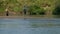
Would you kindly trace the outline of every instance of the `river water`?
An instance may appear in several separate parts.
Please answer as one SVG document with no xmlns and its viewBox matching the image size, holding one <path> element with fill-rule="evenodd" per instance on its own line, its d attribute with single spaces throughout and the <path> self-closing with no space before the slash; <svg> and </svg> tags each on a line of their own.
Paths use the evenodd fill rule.
<svg viewBox="0 0 60 34">
<path fill-rule="evenodd" d="M 52 19 L 46 18 L 14 18 L 16 19 L 12 18 L 0 18 L 0 34 L 60 34 L 60 19 L 58 18 L 50 18 Z M 48 24 L 48 25 L 47 26 L 47 24 Z M 54 24 L 55 24 L 55 25 L 54 26 Z"/>
</svg>

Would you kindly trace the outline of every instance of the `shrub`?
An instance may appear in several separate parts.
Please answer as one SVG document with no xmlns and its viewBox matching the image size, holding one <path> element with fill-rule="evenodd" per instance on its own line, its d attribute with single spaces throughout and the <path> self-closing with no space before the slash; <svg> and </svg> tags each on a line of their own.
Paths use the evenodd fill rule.
<svg viewBox="0 0 60 34">
<path fill-rule="evenodd" d="M 38 13 L 40 15 L 44 15 L 45 14 L 45 10 L 43 8 L 39 8 L 41 7 L 37 5 L 33 5 L 29 7 L 30 14 L 33 15 L 31 14 L 36 15 Z"/>
<path fill-rule="evenodd" d="M 6 10 L 4 8 L 0 8 L 0 12 L 4 12 Z"/>
<path fill-rule="evenodd" d="M 41 8 L 37 10 L 38 14 L 41 15 L 45 15 L 45 10 L 42 8 Z"/>
<path fill-rule="evenodd" d="M 56 7 L 53 12 L 53 15 L 60 15 L 60 7 Z"/>
<path fill-rule="evenodd" d="M 21 7 L 15 6 L 17 7 L 13 7 L 12 10 L 18 12 L 19 12 L 23 9 Z"/>
</svg>

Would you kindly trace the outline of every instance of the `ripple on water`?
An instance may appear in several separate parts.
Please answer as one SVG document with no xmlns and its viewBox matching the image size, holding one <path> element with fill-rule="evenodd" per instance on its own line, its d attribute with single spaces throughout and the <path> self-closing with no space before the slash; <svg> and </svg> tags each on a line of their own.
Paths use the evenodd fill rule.
<svg viewBox="0 0 60 34">
<path fill-rule="evenodd" d="M 59 22 L 60 24 L 60 19 L 22 19 L 18 18 L 20 19 L 0 19 L 0 33 L 3 34 L 60 34 L 60 26 Z M 47 22 L 47 23 L 46 24 L 46 22 Z M 48 24 L 48 22 L 49 22 L 49 23 Z M 54 22 L 54 23 L 53 24 L 53 22 Z M 53 27 L 52 28 L 52 26 L 53 26 Z"/>
</svg>

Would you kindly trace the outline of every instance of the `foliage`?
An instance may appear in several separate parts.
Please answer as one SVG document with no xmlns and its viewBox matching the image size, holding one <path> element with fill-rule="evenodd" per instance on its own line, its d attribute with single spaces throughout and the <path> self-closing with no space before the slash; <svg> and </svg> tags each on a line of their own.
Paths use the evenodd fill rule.
<svg viewBox="0 0 60 34">
<path fill-rule="evenodd" d="M 53 9 L 52 8 L 55 8 L 56 5 L 60 5 L 60 0 L 52 0 L 54 1 L 50 0 L 0 0 L 0 11 L 4 11 L 5 9 L 5 8 L 9 7 L 13 7 L 8 9 L 11 9 L 15 11 L 23 11 L 23 9 L 22 9 L 25 3 L 28 7 L 29 5 L 29 10 L 31 14 L 37 14 L 44 15 L 46 11 L 42 8 L 42 5 L 47 3 L 47 4 L 51 5 L 51 9 L 52 11 Z M 59 13 L 58 11 L 60 11 L 59 8 L 56 8 L 55 11 L 53 11 L 54 15 L 56 13 L 60 14 Z"/>
<path fill-rule="evenodd" d="M 6 10 L 4 8 L 0 8 L 0 12 L 4 12 Z"/>
<path fill-rule="evenodd" d="M 23 9 L 21 7 L 17 7 L 17 6 L 13 8 L 13 11 L 17 11 L 15 12 L 20 11 Z"/>
<path fill-rule="evenodd" d="M 53 15 L 60 15 L 60 7 L 56 7 L 54 11 L 53 10 Z"/>
<path fill-rule="evenodd" d="M 4 12 L 5 10 L 5 8 L 3 6 L 4 2 L 1 1 L 0 4 L 0 12 Z"/>
<path fill-rule="evenodd" d="M 37 14 L 37 13 L 41 15 L 43 15 L 45 11 L 44 9 L 37 5 L 34 5 L 30 6 L 29 10 L 31 13 L 32 14 Z"/>
</svg>

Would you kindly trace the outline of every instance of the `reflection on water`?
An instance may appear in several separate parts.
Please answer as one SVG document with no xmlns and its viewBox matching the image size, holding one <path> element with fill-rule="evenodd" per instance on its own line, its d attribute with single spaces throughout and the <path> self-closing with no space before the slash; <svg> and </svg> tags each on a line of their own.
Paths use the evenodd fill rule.
<svg viewBox="0 0 60 34">
<path fill-rule="evenodd" d="M 11 19 L 7 18 L 1 18 L 0 21 L 0 34 L 60 34 L 60 19 L 54 19 L 42 18 L 41 19 L 37 18 L 34 19 L 34 18 L 27 19 L 25 18 L 26 19 L 22 18 Z"/>
<path fill-rule="evenodd" d="M 60 18 L 60 15 L 54 15 L 51 17 L 56 18 Z"/>
</svg>

